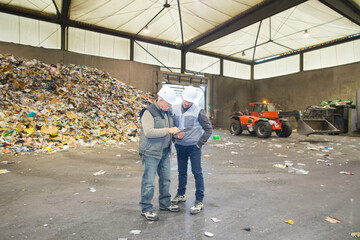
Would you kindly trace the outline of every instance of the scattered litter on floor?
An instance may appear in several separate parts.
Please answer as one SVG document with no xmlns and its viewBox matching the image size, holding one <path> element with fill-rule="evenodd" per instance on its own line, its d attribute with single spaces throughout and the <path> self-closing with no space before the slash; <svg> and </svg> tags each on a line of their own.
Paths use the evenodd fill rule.
<svg viewBox="0 0 360 240">
<path fill-rule="evenodd" d="M 212 237 L 215 235 L 213 233 L 209 232 L 204 232 L 204 235 L 208 237 Z"/>
<path fill-rule="evenodd" d="M 285 166 L 288 167 L 293 166 L 293 162 L 289 161 L 284 161 Z"/>
<path fill-rule="evenodd" d="M 14 161 L 1 161 L 2 164 L 13 164 L 16 162 Z"/>
<path fill-rule="evenodd" d="M 209 155 L 203 155 L 204 158 L 209 158 L 211 156 Z"/>
<path fill-rule="evenodd" d="M 242 230 L 250 232 L 251 230 L 252 229 L 248 227 L 246 228 L 242 228 Z"/>
<path fill-rule="evenodd" d="M 212 221 L 216 223 L 221 222 L 221 220 L 217 218 L 213 218 L 215 217 L 211 218 Z"/>
<path fill-rule="evenodd" d="M 287 158 L 288 156 L 287 155 L 279 154 L 276 156 L 283 158 Z"/>
<path fill-rule="evenodd" d="M 354 173 L 345 171 L 341 171 L 338 173 L 342 174 L 349 175 L 354 175 Z"/>
<path fill-rule="evenodd" d="M 139 150 L 135 149 L 127 149 L 125 150 L 132 153 L 135 153 Z"/>
<path fill-rule="evenodd" d="M 231 154 L 236 155 L 238 154 L 238 152 L 232 151 Z"/>
<path fill-rule="evenodd" d="M 92 174 L 95 176 L 104 175 L 106 172 L 107 171 L 101 170 Z"/>
<path fill-rule="evenodd" d="M 360 232 L 352 232 L 350 233 L 351 237 L 353 237 L 360 238 Z"/>
<path fill-rule="evenodd" d="M 291 225 L 295 224 L 294 223 L 294 221 L 290 219 L 284 222 Z"/>
<path fill-rule="evenodd" d="M 96 192 L 96 189 L 94 187 L 90 187 L 88 188 L 90 192 Z"/>
<path fill-rule="evenodd" d="M 11 172 L 5 169 L 0 169 L 0 174 L 3 174 Z"/>
<path fill-rule="evenodd" d="M 215 140 L 219 140 L 220 138 L 220 136 L 218 135 L 214 135 L 213 138 Z"/>
<path fill-rule="evenodd" d="M 328 216 L 325 220 L 331 223 L 338 223 L 343 221 L 339 219 L 331 216 Z"/>
<path fill-rule="evenodd" d="M 310 172 L 303 169 L 292 167 L 288 167 L 288 172 L 291 173 L 295 172 L 296 174 L 300 174 L 305 175 L 309 173 Z"/>
<path fill-rule="evenodd" d="M 119 154 L 115 156 L 120 157 L 122 156 Z"/>
<path fill-rule="evenodd" d="M 48 224 L 43 224 L 44 227 L 48 227 L 50 225 Z"/>
<path fill-rule="evenodd" d="M 137 235 L 141 233 L 141 230 L 131 230 L 130 233 L 131 234 Z"/>
<path fill-rule="evenodd" d="M 277 168 L 285 169 L 286 167 L 286 165 L 280 164 L 274 164 L 273 166 Z"/>
</svg>

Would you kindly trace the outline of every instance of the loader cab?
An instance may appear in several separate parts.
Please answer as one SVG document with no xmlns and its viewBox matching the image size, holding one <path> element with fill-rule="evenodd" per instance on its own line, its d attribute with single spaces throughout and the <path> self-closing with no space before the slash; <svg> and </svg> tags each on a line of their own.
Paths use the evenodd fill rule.
<svg viewBox="0 0 360 240">
<path fill-rule="evenodd" d="M 255 102 L 249 104 L 250 108 L 250 115 L 253 116 L 263 118 L 273 119 L 277 119 L 278 117 L 278 112 L 275 105 L 271 103 Z"/>
<path fill-rule="evenodd" d="M 275 105 L 271 103 L 264 103 L 261 102 L 257 103 L 251 103 L 249 104 L 250 108 L 250 112 L 258 112 L 256 113 L 262 112 L 277 111 Z"/>
</svg>

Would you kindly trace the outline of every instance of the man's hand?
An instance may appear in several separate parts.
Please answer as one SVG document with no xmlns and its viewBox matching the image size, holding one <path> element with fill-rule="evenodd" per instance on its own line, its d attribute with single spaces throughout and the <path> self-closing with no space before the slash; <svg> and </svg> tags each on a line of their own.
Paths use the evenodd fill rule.
<svg viewBox="0 0 360 240">
<path fill-rule="evenodd" d="M 174 134 L 180 131 L 177 127 L 171 127 L 173 128 L 169 128 L 169 132 L 170 134 Z"/>
<path fill-rule="evenodd" d="M 176 137 L 176 138 L 181 139 L 184 137 L 185 133 L 186 132 L 181 132 L 177 134 Z"/>
</svg>

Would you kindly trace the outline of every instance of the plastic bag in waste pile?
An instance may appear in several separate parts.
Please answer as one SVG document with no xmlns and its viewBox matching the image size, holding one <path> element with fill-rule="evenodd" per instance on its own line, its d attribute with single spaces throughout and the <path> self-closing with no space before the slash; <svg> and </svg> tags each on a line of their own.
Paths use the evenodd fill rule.
<svg viewBox="0 0 360 240">
<path fill-rule="evenodd" d="M 141 109 L 154 101 L 155 95 L 141 91 L 112 77 L 107 73 L 95 68 L 91 68 L 84 66 L 59 64 L 55 65 L 49 65 L 36 60 L 28 60 L 10 55 L 0 55 L 0 152 L 5 153 L 29 152 L 33 151 L 52 152 L 83 145 L 90 146 L 100 143 L 116 143 L 133 141 L 140 123 L 138 115 Z"/>
</svg>

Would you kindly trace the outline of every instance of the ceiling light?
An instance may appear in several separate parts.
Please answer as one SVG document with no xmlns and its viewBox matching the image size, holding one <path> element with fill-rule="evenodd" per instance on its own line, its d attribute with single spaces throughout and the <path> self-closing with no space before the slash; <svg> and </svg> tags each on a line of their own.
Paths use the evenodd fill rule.
<svg viewBox="0 0 360 240">
<path fill-rule="evenodd" d="M 148 27 L 149 26 L 145 26 L 143 29 L 144 33 L 149 33 L 150 31 Z"/>
<path fill-rule="evenodd" d="M 305 30 L 303 36 L 305 38 L 311 37 L 310 36 L 310 32 L 309 34 L 308 30 Z"/>
</svg>

